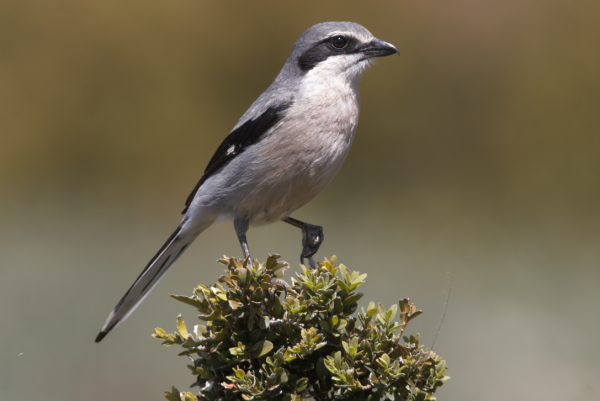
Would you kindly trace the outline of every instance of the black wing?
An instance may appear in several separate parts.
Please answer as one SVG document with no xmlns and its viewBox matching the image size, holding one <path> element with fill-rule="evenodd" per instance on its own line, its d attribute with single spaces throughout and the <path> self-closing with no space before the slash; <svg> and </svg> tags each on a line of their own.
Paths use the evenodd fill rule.
<svg viewBox="0 0 600 401">
<path fill-rule="evenodd" d="M 292 104 L 288 103 L 275 107 L 271 106 L 263 113 L 254 119 L 250 119 L 234 130 L 228 135 L 218 148 L 208 164 L 201 178 L 187 199 L 182 214 L 185 214 L 194 197 L 198 190 L 205 181 L 220 168 L 229 162 L 238 155 L 242 153 L 247 147 L 259 141 L 264 133 L 274 126 L 283 117 L 284 113 Z"/>
</svg>

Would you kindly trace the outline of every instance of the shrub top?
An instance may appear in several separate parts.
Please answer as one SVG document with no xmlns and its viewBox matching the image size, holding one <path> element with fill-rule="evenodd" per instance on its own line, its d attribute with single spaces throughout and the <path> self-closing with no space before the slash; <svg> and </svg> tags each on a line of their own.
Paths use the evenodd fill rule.
<svg viewBox="0 0 600 401">
<path fill-rule="evenodd" d="M 200 386 L 200 394 L 181 393 L 175 388 L 164 396 L 171 401 L 211 400 L 301 400 L 311 398 L 318 400 L 382 400 L 386 399 L 435 400 L 432 395 L 448 376 L 443 376 L 447 365 L 439 356 L 419 344 L 419 335 L 402 336 L 409 321 L 422 313 L 406 297 L 387 309 L 380 303 L 376 305 L 372 302 L 356 316 L 352 316 L 364 294 L 356 291 L 368 275 L 349 271 L 343 264 L 339 265 L 335 256 L 318 264 L 317 270 L 308 270 L 303 266 L 290 285 L 280 279 L 289 265 L 279 260 L 280 255 L 270 255 L 264 264 L 225 257 L 218 261 L 228 268 L 214 286 L 197 285 L 192 296 L 171 295 L 176 299 L 196 308 L 207 325 L 196 325 L 190 334 L 180 315 L 177 319 L 177 331 L 170 335 L 158 327 L 153 336 L 161 340 L 165 346 L 180 345 L 184 350 L 178 355 L 188 355 L 191 361 L 188 367 L 196 378 L 192 386 Z M 399 309 L 399 321 L 394 320 Z"/>
</svg>

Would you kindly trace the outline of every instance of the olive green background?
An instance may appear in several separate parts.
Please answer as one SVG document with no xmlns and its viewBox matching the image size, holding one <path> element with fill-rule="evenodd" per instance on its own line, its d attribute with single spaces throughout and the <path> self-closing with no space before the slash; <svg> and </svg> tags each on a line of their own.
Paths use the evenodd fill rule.
<svg viewBox="0 0 600 401">
<path fill-rule="evenodd" d="M 196 320 L 196 311 L 167 297 L 169 293 L 188 294 L 197 283 L 213 284 L 223 270 L 214 261 L 222 255 L 240 255 L 239 245 L 230 223 L 208 229 L 132 316 L 98 345 L 93 341 L 105 318 L 179 221 L 184 202 L 216 148 L 252 101 L 270 84 L 285 61 L 297 36 L 312 24 L 330 20 L 353 20 L 397 46 L 403 56 L 381 59 L 365 73 L 361 83 L 362 114 L 354 146 L 340 173 L 326 191 L 293 216 L 325 227 L 326 238 L 318 257 L 335 255 L 350 268 L 368 273 L 363 306 L 373 299 L 388 306 L 407 296 L 426 312 L 409 326 L 408 333 L 421 332 L 424 344 L 431 345 L 445 306 L 449 271 L 452 279 L 449 306 L 434 349 L 448 361 L 450 380 L 437 394 L 439 400 L 579 400 L 600 398 L 598 333 L 600 324 L 600 5 L 597 1 L 535 0 L 212 2 L 197 0 L 162 1 L 0 0 L 0 399 L 4 401 L 35 400 L 159 400 L 173 384 L 184 390 L 193 381 L 184 359 L 149 336 L 157 325 L 172 332 L 178 312 L 191 326 Z M 253 257 L 265 260 L 268 251 L 281 253 L 297 271 L 301 237 L 294 227 L 281 223 L 248 232 Z"/>
</svg>

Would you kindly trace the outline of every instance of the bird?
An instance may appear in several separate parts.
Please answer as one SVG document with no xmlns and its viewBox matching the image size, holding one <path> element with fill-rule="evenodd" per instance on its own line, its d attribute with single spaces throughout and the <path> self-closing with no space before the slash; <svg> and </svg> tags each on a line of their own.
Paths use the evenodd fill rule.
<svg viewBox="0 0 600 401">
<path fill-rule="evenodd" d="M 246 234 L 250 226 L 258 226 L 283 221 L 302 230 L 301 264 L 307 257 L 311 268 L 315 268 L 313 257 L 324 240 L 323 227 L 292 219 L 291 214 L 311 200 L 329 184 L 340 169 L 350 150 L 357 128 L 360 106 L 358 84 L 362 74 L 375 58 L 400 54 L 396 47 L 385 41 L 375 38 L 365 27 L 353 22 L 325 22 L 314 25 L 302 33 L 295 42 L 291 53 L 273 83 L 263 92 L 243 115 L 212 156 L 203 174 L 186 201 L 181 223 L 151 260 L 110 314 L 94 342 L 99 342 L 136 309 L 172 265 L 200 234 L 216 222 L 232 221 L 245 259 L 250 257 Z"/>
</svg>

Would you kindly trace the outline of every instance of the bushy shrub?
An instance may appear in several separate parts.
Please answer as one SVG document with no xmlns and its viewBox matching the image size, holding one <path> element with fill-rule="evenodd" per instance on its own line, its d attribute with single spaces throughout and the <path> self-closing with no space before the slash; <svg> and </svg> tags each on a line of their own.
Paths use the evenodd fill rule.
<svg viewBox="0 0 600 401">
<path fill-rule="evenodd" d="M 419 334 L 401 337 L 409 321 L 421 313 L 406 297 L 388 309 L 372 302 L 355 317 L 353 315 L 363 294 L 355 291 L 367 277 L 338 264 L 335 256 L 318 264 L 317 270 L 308 270 L 303 266 L 290 285 L 280 279 L 289 265 L 278 260 L 280 255 L 270 255 L 264 264 L 225 257 L 218 261 L 227 267 L 227 274 L 220 277 L 214 286 L 198 285 L 191 297 L 171 295 L 176 299 L 194 307 L 200 312 L 199 318 L 208 324 L 194 326 L 193 334 L 188 331 L 180 315 L 177 319 L 177 331 L 169 335 L 158 327 L 153 336 L 161 340 L 165 346 L 178 345 L 184 349 L 179 355 L 187 355 L 191 362 L 188 367 L 196 378 L 192 386 L 200 387 L 198 396 L 174 389 L 165 395 L 169 401 L 215 400 L 263 400 L 286 401 L 310 399 L 319 400 L 435 400 L 432 395 L 448 376 L 444 376 L 446 364 L 439 356 L 419 344 Z M 399 322 L 394 320 L 399 309 Z"/>
</svg>

